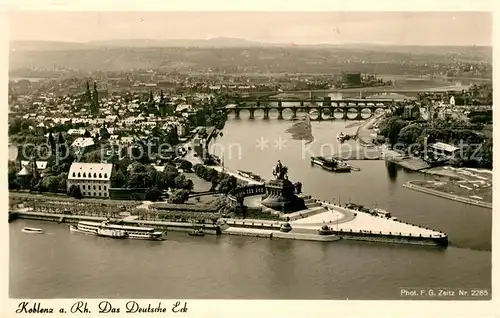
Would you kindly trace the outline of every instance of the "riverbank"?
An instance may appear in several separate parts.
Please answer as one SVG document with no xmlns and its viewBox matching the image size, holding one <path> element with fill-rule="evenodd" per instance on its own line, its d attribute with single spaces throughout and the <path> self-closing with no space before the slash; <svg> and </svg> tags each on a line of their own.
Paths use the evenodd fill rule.
<svg viewBox="0 0 500 318">
<path fill-rule="evenodd" d="M 492 203 L 479 200 L 449 193 L 447 192 L 441 191 L 431 188 L 436 186 L 436 181 L 409 181 L 402 185 L 409 189 L 429 194 L 456 201 L 468 204 L 482 207 L 492 209 Z M 451 189 L 447 191 L 452 191 Z"/>
<path fill-rule="evenodd" d="M 483 169 L 455 168 L 449 166 L 437 167 L 433 168 L 427 163 L 423 159 L 409 156 L 404 156 L 392 150 L 382 147 L 375 147 L 371 140 L 376 133 L 373 129 L 374 125 L 384 117 L 380 114 L 378 118 L 373 118 L 368 120 L 358 128 L 357 137 L 358 145 L 365 153 L 369 151 L 371 158 L 376 158 L 378 150 L 382 154 L 383 158 L 404 168 L 413 171 L 448 179 L 447 180 L 419 181 L 405 184 L 406 188 L 464 203 L 488 208 L 492 208 L 492 175 L 491 171 Z M 362 151 L 357 150 L 358 153 Z"/>
<path fill-rule="evenodd" d="M 215 218 L 213 213 L 200 213 L 207 216 L 196 222 L 181 218 L 163 220 L 152 211 L 148 212 L 150 206 L 147 206 L 142 214 L 132 213 L 123 218 L 109 211 L 104 211 L 87 214 L 78 214 L 78 210 L 61 213 L 59 209 L 49 206 L 44 212 L 42 206 L 26 207 L 11 207 L 9 214 L 9 223 L 18 219 L 24 219 L 73 224 L 82 221 L 103 221 L 110 218 L 115 222 L 120 222 L 128 224 L 148 226 L 163 230 L 188 232 L 199 226 L 203 226 L 207 233 L 218 235 L 222 234 L 300 240 L 330 242 L 341 239 L 391 243 L 446 246 L 448 241 L 447 235 L 441 232 L 405 222 L 383 214 L 350 209 L 332 203 L 307 196 L 305 198 L 307 209 L 288 214 L 283 214 L 278 211 L 267 211 L 271 213 L 279 214 L 281 220 L 228 219 L 220 216 Z M 287 222 L 291 225 L 291 231 L 283 232 L 280 228 Z M 319 231 L 326 226 L 330 233 L 325 235 Z"/>
</svg>

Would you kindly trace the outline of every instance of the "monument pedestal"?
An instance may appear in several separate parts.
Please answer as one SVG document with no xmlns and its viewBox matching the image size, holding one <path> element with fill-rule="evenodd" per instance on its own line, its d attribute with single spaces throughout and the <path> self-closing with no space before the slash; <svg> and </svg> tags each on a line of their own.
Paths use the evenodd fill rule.
<svg viewBox="0 0 500 318">
<path fill-rule="evenodd" d="M 274 179 L 276 180 L 271 180 L 265 185 L 266 189 L 266 193 L 263 197 L 262 205 L 269 208 L 285 213 L 289 213 L 298 211 L 306 208 L 303 199 L 296 196 L 294 192 L 295 192 L 295 186 L 289 180 L 285 179 Z"/>
</svg>

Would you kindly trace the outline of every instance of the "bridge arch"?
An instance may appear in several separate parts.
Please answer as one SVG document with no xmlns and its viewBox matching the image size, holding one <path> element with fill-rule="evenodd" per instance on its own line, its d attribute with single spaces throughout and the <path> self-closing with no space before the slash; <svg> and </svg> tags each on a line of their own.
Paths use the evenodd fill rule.
<svg viewBox="0 0 500 318">
<path fill-rule="evenodd" d="M 360 116 L 363 119 L 367 119 L 373 116 L 373 112 L 374 112 L 372 108 L 371 107 L 363 106 L 359 106 Z"/>
<path fill-rule="evenodd" d="M 283 119 L 288 120 L 289 120 L 296 117 L 296 111 L 297 107 L 286 106 L 288 107 L 283 107 L 282 111 L 282 115 Z"/>
<path fill-rule="evenodd" d="M 347 119 L 347 109 L 343 108 L 335 107 L 333 107 L 333 111 L 332 118 L 335 119 Z"/>
<path fill-rule="evenodd" d="M 332 107 L 324 107 L 322 111 L 322 119 L 326 120 L 333 119 L 334 117 L 334 108 Z"/>
<path fill-rule="evenodd" d="M 310 119 L 315 120 L 321 120 L 322 108 L 317 106 L 313 106 L 309 108 L 309 115 Z"/>
<path fill-rule="evenodd" d="M 348 120 L 349 119 L 354 120 L 359 118 L 359 115 L 360 109 L 356 107 L 350 106 L 352 107 L 347 108 L 347 112 L 346 116 Z"/>
</svg>

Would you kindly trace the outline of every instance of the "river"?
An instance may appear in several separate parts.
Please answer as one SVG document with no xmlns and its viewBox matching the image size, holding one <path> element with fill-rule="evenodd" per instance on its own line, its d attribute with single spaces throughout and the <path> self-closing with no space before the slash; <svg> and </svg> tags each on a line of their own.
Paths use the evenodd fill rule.
<svg viewBox="0 0 500 318">
<path fill-rule="evenodd" d="M 227 236 L 190 237 L 184 233 L 170 232 L 165 242 L 121 241 L 70 233 L 66 225 L 52 223 L 21 220 L 10 223 L 10 296 L 26 298 L 187 298 L 298 299 L 399 299 L 400 287 L 491 288 L 491 247 L 492 211 L 428 195 L 403 188 L 403 183 L 409 180 L 431 178 L 422 174 L 408 172 L 381 161 L 359 161 L 355 163 L 363 170 L 346 174 L 333 174 L 309 165 L 310 154 L 328 154 L 329 147 L 338 148 L 335 138 L 338 132 L 351 133 L 357 128 L 344 128 L 350 122 L 338 121 L 312 122 L 315 141 L 305 146 L 302 141 L 292 140 L 286 130 L 292 124 L 288 120 L 228 120 L 223 135 L 216 140 L 214 148 L 218 154 L 224 153 L 225 166 L 254 172 L 269 179 L 273 167 L 279 158 L 289 169 L 289 178 L 293 181 L 302 181 L 304 192 L 326 200 L 345 202 L 350 201 L 386 209 L 400 219 L 444 231 L 449 234 L 450 246 L 446 249 L 430 247 L 344 241 L 326 243 Z M 21 233 L 21 228 L 28 225 L 44 228 L 49 234 L 35 235 Z M 261 136 L 268 147 L 261 150 L 256 145 Z M 281 137 L 281 149 L 276 148 Z"/>
</svg>

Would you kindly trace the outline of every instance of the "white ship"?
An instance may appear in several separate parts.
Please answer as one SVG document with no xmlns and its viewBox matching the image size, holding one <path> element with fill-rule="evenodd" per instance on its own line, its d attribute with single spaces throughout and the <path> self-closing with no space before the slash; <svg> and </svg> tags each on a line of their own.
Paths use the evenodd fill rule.
<svg viewBox="0 0 500 318">
<path fill-rule="evenodd" d="M 126 238 L 132 239 L 153 240 L 164 240 L 164 232 L 155 230 L 154 228 L 113 224 L 108 221 L 99 222 L 81 221 L 76 225 L 78 226 L 70 225 L 70 231 L 101 236 L 105 237 L 125 239 Z"/>
</svg>

